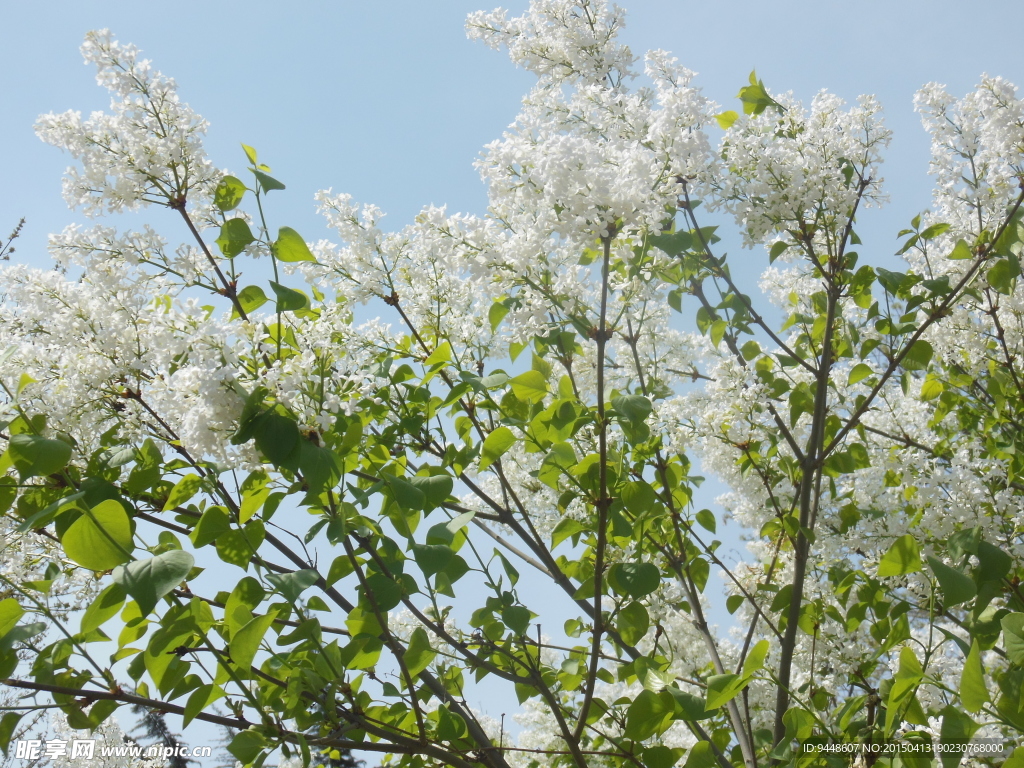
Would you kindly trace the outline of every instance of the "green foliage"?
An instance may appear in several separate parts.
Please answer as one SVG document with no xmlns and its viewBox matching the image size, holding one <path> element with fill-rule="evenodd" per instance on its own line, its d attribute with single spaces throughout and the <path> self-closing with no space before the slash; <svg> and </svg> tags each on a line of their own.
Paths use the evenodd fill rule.
<svg viewBox="0 0 1024 768">
<path fill-rule="evenodd" d="M 286 262 L 316 261 L 303 238 L 294 229 L 287 227 L 280 227 L 277 240 L 271 245 L 271 250 L 275 257 L 281 261 Z"/>
<path fill-rule="evenodd" d="M 63 514 L 65 518 L 73 516 L 77 518 L 66 529 L 61 537 L 61 542 L 67 555 L 78 564 L 94 571 L 106 571 L 130 560 L 134 546 L 130 520 L 122 504 L 109 498 L 90 509 L 83 510 L 73 507 Z"/>
<path fill-rule="evenodd" d="M 184 581 L 194 565 L 194 556 L 181 550 L 173 550 L 142 560 L 136 560 L 125 566 L 119 566 L 113 572 L 113 581 L 134 599 L 143 617 L 149 614 L 156 606 L 157 602 Z"/>
</svg>

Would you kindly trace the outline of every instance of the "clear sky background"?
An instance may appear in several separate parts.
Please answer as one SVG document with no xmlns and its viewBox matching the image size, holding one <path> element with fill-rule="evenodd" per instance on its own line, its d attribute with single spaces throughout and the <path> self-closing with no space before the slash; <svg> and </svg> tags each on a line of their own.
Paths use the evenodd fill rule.
<svg viewBox="0 0 1024 768">
<path fill-rule="evenodd" d="M 486 0 L 360 2 L 311 0 L 230 2 L 183 0 L 173 3 L 80 0 L 42 3 L 1 1 L 0 144 L 4 153 L 0 191 L 0 230 L 6 231 L 23 215 L 29 220 L 18 248 L 20 257 L 44 265 L 46 235 L 81 217 L 68 213 L 60 198 L 60 176 L 68 157 L 36 140 L 31 127 L 38 114 L 50 111 L 105 109 L 109 100 L 76 50 L 86 29 L 109 27 L 120 40 L 135 42 L 160 70 L 177 78 L 183 98 L 211 122 L 207 148 L 216 165 L 237 170 L 243 167 L 239 141 L 253 145 L 289 189 L 276 200 L 274 218 L 315 240 L 325 233 L 310 199 L 317 189 L 330 187 L 383 207 L 391 226 L 402 227 L 424 204 L 447 204 L 450 210 L 483 212 L 486 195 L 471 163 L 483 145 L 497 137 L 517 112 L 519 99 L 533 80 L 499 53 L 465 39 L 463 24 L 466 13 L 491 4 Z M 696 82 L 717 102 L 735 109 L 735 95 L 754 66 L 771 89 L 791 90 L 806 101 L 824 87 L 851 101 L 860 93 L 877 93 L 896 136 L 884 172 L 894 201 L 887 212 L 866 218 L 889 235 L 929 202 L 928 143 L 910 103 L 918 86 L 935 79 L 962 95 L 986 71 L 1024 84 L 1024 49 L 1015 33 L 1020 4 L 1006 0 L 990 0 L 972 5 L 934 0 L 815 0 L 749 1 L 637 0 L 630 5 L 625 38 L 637 55 L 650 48 L 666 48 L 699 74 Z M 153 224 L 170 237 L 179 222 L 161 225 L 159 214 Z M 892 254 L 891 234 L 875 248 Z M 526 3 L 516 0 L 510 9 L 521 13 Z"/>
<path fill-rule="evenodd" d="M 239 141 L 254 146 L 289 190 L 272 195 L 271 225 L 291 225 L 311 241 L 328 235 L 311 202 L 315 190 L 330 187 L 381 206 L 391 227 L 400 228 L 425 204 L 449 205 L 449 211 L 485 212 L 485 190 L 471 164 L 479 151 L 513 120 L 532 79 L 501 54 L 464 38 L 465 14 L 491 5 L 485 0 L 359 2 L 310 0 L 237 2 L 181 0 L 171 3 L 78 0 L 43 3 L 0 0 L 0 148 L 0 237 L 23 216 L 28 220 L 13 259 L 47 267 L 46 236 L 83 217 L 64 208 L 59 180 L 69 158 L 35 138 L 32 126 L 40 112 L 106 109 L 108 99 L 77 50 L 87 29 L 109 27 L 121 41 L 136 43 L 159 69 L 177 79 L 182 97 L 211 122 L 207 148 L 215 164 L 237 172 L 244 167 Z M 852 102 L 860 92 L 878 94 L 895 135 L 884 170 L 892 202 L 885 210 L 864 213 L 862 259 L 874 263 L 893 258 L 896 232 L 929 203 L 928 141 L 912 108 L 913 92 L 928 80 L 946 83 L 954 95 L 963 95 L 985 71 L 1024 85 L 1024 51 L 1019 34 L 1020 2 L 996 0 L 973 4 L 931 0 L 812 0 L 752 1 L 636 0 L 630 5 L 625 39 L 637 56 L 651 48 L 665 48 L 699 74 L 695 82 L 726 109 L 736 109 L 735 95 L 754 67 L 772 91 L 792 90 L 805 102 L 824 87 Z M 169 212 L 153 209 L 146 216 L 168 239 L 183 237 L 180 221 Z M 508 7 L 520 14 L 526 2 L 517 0 Z M 759 274 L 764 259 L 752 254 L 758 266 L 748 274 Z"/>
</svg>

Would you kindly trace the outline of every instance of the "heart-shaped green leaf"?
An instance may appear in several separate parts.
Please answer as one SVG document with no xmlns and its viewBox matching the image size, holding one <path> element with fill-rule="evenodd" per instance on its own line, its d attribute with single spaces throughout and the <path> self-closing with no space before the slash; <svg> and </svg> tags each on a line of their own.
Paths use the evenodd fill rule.
<svg viewBox="0 0 1024 768">
<path fill-rule="evenodd" d="M 192 555 L 182 550 L 172 550 L 145 560 L 139 560 L 115 569 L 113 575 L 114 582 L 120 585 L 128 595 L 135 599 L 143 616 L 148 615 L 155 607 L 159 600 L 168 594 L 185 579 L 195 562 Z"/>
</svg>

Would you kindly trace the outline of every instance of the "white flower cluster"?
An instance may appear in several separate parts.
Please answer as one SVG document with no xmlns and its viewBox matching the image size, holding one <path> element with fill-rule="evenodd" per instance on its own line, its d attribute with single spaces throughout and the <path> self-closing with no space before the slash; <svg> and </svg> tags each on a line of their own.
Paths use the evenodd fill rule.
<svg viewBox="0 0 1024 768">
<path fill-rule="evenodd" d="M 740 115 L 722 139 L 721 152 L 728 172 L 707 177 L 707 185 L 716 192 L 713 207 L 723 207 L 735 216 L 749 246 L 779 239 L 798 245 L 814 242 L 822 253 L 832 253 L 853 214 L 858 200 L 863 204 L 882 203 L 880 168 L 882 150 L 888 145 L 891 134 L 882 124 L 880 104 L 871 96 L 861 96 L 856 107 L 843 111 L 844 103 L 839 97 L 822 91 L 813 98 L 809 114 L 790 94 L 775 96 L 779 107 L 769 106 L 759 114 Z"/>
<path fill-rule="evenodd" d="M 386 233 L 378 227 L 383 214 L 374 206 L 357 206 L 348 195 L 331 195 L 328 190 L 317 194 L 320 210 L 346 243 L 342 247 L 323 241 L 315 248 L 319 264 L 304 265 L 304 273 L 310 281 L 328 286 L 340 297 L 359 302 L 378 297 L 399 306 L 422 339 L 448 339 L 454 349 L 467 350 L 475 360 L 482 361 L 492 353 L 496 338 L 488 320 L 488 312 L 495 297 L 485 277 L 472 274 L 477 255 L 495 235 L 495 224 L 486 220 L 464 215 L 447 216 L 443 208 L 427 207 L 417 216 L 415 222 L 398 233 Z M 474 362 L 470 359 L 459 361 L 468 366 Z"/>
<path fill-rule="evenodd" d="M 959 100 L 950 95 L 942 84 L 932 83 L 921 89 L 915 97 L 915 106 L 932 138 L 931 173 L 937 178 L 934 194 L 936 220 L 952 225 L 952 238 L 967 238 L 969 242 L 983 230 L 997 225 L 1005 215 L 1007 207 L 1019 193 L 1024 173 L 1024 102 L 1016 96 L 1017 88 L 1002 78 L 984 76 L 977 89 Z"/>
<path fill-rule="evenodd" d="M 681 180 L 697 175 L 711 163 L 711 150 L 702 126 L 709 122 L 715 107 L 690 85 L 693 75 L 660 50 L 649 54 L 646 70 L 655 87 L 631 93 L 624 82 L 634 76 L 630 51 L 615 40 L 622 23 L 620 10 L 599 2 L 534 2 L 525 16 L 507 20 L 503 13 L 470 17 L 469 30 L 472 36 L 487 28 L 486 41 L 507 46 L 512 60 L 538 72 L 540 81 L 524 100 L 523 110 L 503 139 L 489 145 L 479 167 L 490 188 L 491 212 L 512 234 L 501 255 L 509 268 L 533 265 L 537 253 L 551 250 L 545 241 L 551 235 L 564 239 L 576 253 L 614 226 L 620 231 L 656 232 L 675 208 Z"/>
<path fill-rule="evenodd" d="M 618 43 L 616 39 L 625 22 L 623 10 L 602 0 L 583 0 L 576 2 L 561 0 L 532 0 L 529 11 L 522 16 L 509 19 L 506 11 L 500 8 L 490 12 L 477 11 L 469 15 L 466 26 L 470 39 L 479 39 L 495 49 L 507 48 L 513 62 L 537 74 L 543 87 L 557 88 L 567 81 L 580 81 L 587 85 L 604 86 L 630 76 L 634 59 L 628 47 Z"/>
<path fill-rule="evenodd" d="M 193 192 L 209 196 L 219 176 L 205 155 L 201 142 L 208 124 L 179 99 L 175 82 L 152 69 L 148 60 L 140 60 L 138 48 L 116 42 L 107 29 L 89 33 L 82 47 L 83 58 L 97 67 L 97 82 L 112 92 L 111 114 L 96 112 L 84 121 L 79 111 L 43 115 L 35 126 L 39 138 L 70 153 L 82 166 L 69 168 L 64 179 L 64 196 L 71 207 L 83 206 L 88 215 L 133 208 L 154 202 L 166 204 L 191 198 Z"/>
</svg>

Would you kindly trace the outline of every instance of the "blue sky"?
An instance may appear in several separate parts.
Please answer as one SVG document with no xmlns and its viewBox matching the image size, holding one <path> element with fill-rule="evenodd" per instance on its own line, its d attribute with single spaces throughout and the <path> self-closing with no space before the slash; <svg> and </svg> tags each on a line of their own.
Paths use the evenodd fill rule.
<svg viewBox="0 0 1024 768">
<path fill-rule="evenodd" d="M 252 144 L 290 189 L 275 201 L 279 218 L 313 240 L 325 234 L 310 199 L 316 189 L 330 187 L 383 207 L 391 226 L 401 227 L 425 204 L 448 204 L 450 210 L 483 211 L 486 196 L 471 163 L 482 145 L 497 137 L 517 112 L 518 100 L 532 80 L 500 54 L 465 39 L 462 22 L 468 12 L 488 5 L 477 0 L 369 3 L 308 1 L 239 3 L 182 1 L 173 4 L 83 0 L 78 2 L 0 4 L 0 25 L 6 32 L 0 70 L 0 138 L 6 154 L 0 195 L 0 229 L 5 233 L 22 215 L 29 219 L 18 249 L 20 258 L 45 265 L 45 235 L 80 217 L 66 211 L 60 198 L 60 175 L 68 158 L 34 138 L 31 125 L 41 112 L 104 109 L 108 98 L 76 51 L 86 29 L 109 27 L 120 40 L 135 42 L 160 70 L 177 78 L 183 97 L 211 122 L 208 150 L 219 167 L 242 168 L 239 141 Z M 910 105 L 914 90 L 929 79 L 947 83 L 956 95 L 970 88 L 984 70 L 1024 84 L 1024 50 L 1003 29 L 1020 12 L 1016 2 L 993 0 L 968 8 L 962 3 L 910 0 L 731 2 L 636 0 L 628 9 L 627 41 L 638 54 L 649 48 L 667 48 L 699 74 L 697 81 L 711 97 L 732 109 L 736 92 L 754 66 L 771 89 L 792 90 L 805 101 L 825 87 L 852 101 L 861 92 L 878 93 L 896 136 L 884 171 L 894 201 L 887 211 L 867 217 L 888 236 L 928 203 L 927 140 Z M 154 211 L 155 224 L 170 237 L 174 227 Z M 889 237 L 876 247 L 892 254 Z M 526 6 L 521 0 L 510 7 L 518 13 Z"/>
<path fill-rule="evenodd" d="M 207 148 L 216 165 L 238 171 L 244 166 L 239 142 L 253 145 L 289 190 L 273 195 L 272 222 L 295 227 L 310 241 L 327 234 L 311 203 L 315 190 L 330 187 L 381 206 L 391 227 L 402 227 L 425 204 L 447 204 L 449 209 L 483 213 L 486 192 L 471 164 L 482 146 L 497 137 L 516 114 L 520 98 L 533 81 L 500 54 L 465 39 L 463 22 L 467 12 L 490 5 L 480 0 L 368 3 L 322 0 L 146 3 L 119 0 L 37 3 L 0 2 L 0 28 L 5 30 L 0 71 L 0 144 L 5 152 L 0 190 L 0 235 L 5 235 L 23 215 L 28 220 L 14 258 L 46 267 L 45 235 L 83 217 L 66 209 L 60 195 L 60 176 L 69 158 L 36 140 L 31 127 L 38 114 L 50 111 L 105 109 L 109 99 L 79 58 L 78 47 L 87 29 L 109 27 L 122 42 L 135 42 L 161 71 L 178 79 L 182 97 L 211 122 Z M 862 258 L 877 263 L 896 251 L 895 233 L 929 202 L 928 142 L 910 103 L 915 89 L 932 79 L 947 84 L 955 95 L 965 93 L 985 71 L 1024 84 L 1024 50 L 1015 31 L 1020 5 L 1004 0 L 973 4 L 916 0 L 809 1 L 638 0 L 630 5 L 625 38 L 637 55 L 649 48 L 666 48 L 699 73 L 696 83 L 725 108 L 736 108 L 735 95 L 754 67 L 772 90 L 792 90 L 806 101 L 824 87 L 851 101 L 862 92 L 878 94 L 895 135 L 885 168 L 891 206 L 864 214 Z M 181 235 L 179 221 L 168 212 L 153 210 L 146 217 L 171 240 Z M 521 0 L 509 6 L 518 13 L 526 6 Z"/>
</svg>

